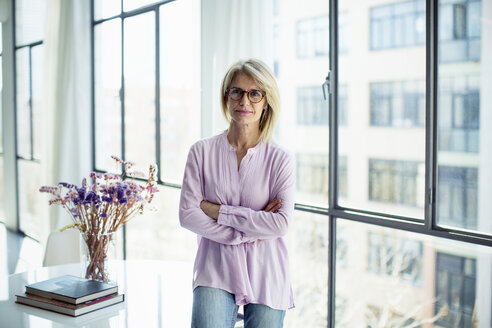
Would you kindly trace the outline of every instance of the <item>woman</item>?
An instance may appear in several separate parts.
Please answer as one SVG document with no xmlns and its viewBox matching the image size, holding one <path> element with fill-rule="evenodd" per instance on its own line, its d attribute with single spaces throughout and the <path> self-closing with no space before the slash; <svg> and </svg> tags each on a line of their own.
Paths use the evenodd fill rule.
<svg viewBox="0 0 492 328">
<path fill-rule="evenodd" d="M 287 249 L 283 237 L 287 232 L 288 224 L 293 212 L 295 184 L 294 165 L 291 156 L 270 141 L 279 109 L 279 91 L 273 74 L 265 64 L 258 60 L 251 59 L 236 63 L 227 72 L 222 83 L 221 105 L 223 114 L 230 124 L 229 129 L 219 135 L 199 141 L 192 146 L 189 153 L 182 186 L 179 217 L 181 225 L 198 234 L 198 249 L 194 266 L 192 327 L 207 328 L 234 327 L 239 306 L 244 305 L 244 328 L 263 327 L 271 328 L 282 327 L 286 309 L 294 307 L 290 281 Z"/>
</svg>

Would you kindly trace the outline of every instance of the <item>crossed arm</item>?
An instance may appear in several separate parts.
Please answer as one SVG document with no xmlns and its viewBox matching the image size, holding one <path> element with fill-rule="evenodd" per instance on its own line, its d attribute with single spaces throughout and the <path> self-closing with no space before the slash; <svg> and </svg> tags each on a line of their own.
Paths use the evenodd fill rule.
<svg viewBox="0 0 492 328">
<path fill-rule="evenodd" d="M 211 218 L 215 220 L 217 220 L 219 215 L 220 205 L 205 200 L 201 200 L 200 207 L 205 214 Z M 263 210 L 263 211 L 277 213 L 280 208 L 281 208 L 282 204 L 282 200 L 276 198 L 271 201 L 267 205 Z"/>
<path fill-rule="evenodd" d="M 293 162 L 291 158 L 284 158 L 285 162 L 276 171 L 278 175 L 272 193 L 275 198 L 268 203 L 263 210 L 254 210 L 247 207 L 213 203 L 204 199 L 203 184 L 203 170 L 201 165 L 203 156 L 200 148 L 192 147 L 188 156 L 181 193 L 179 216 L 181 225 L 199 235 L 219 243 L 229 245 L 235 245 L 254 241 L 258 239 L 266 239 L 277 238 L 286 234 L 289 219 L 293 211 L 295 187 L 295 177 L 293 167 Z"/>
</svg>

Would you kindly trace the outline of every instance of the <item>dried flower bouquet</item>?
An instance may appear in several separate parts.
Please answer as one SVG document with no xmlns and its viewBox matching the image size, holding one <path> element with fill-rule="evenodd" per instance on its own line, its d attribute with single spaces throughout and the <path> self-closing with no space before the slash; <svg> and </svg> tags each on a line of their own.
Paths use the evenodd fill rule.
<svg viewBox="0 0 492 328">
<path fill-rule="evenodd" d="M 116 163 L 123 166 L 123 171 L 121 175 L 109 173 L 101 173 L 91 172 L 90 176 L 95 183 L 88 185 L 87 179 L 83 179 L 81 187 L 61 181 L 57 186 L 44 186 L 40 188 L 40 192 L 45 192 L 54 196 L 49 202 L 50 205 L 57 204 L 65 208 L 72 218 L 73 223 L 63 228 L 77 227 L 82 234 L 88 249 L 89 263 L 86 270 L 86 278 L 107 281 L 108 279 L 105 264 L 107 257 L 107 250 L 115 232 L 135 216 L 143 213 L 145 208 L 152 202 L 154 195 L 158 190 L 156 183 L 157 166 L 150 165 L 148 178 L 145 187 L 132 179 L 126 178 L 144 177 L 144 173 L 132 170 L 134 163 L 129 161 L 123 161 L 116 156 L 112 156 Z"/>
</svg>

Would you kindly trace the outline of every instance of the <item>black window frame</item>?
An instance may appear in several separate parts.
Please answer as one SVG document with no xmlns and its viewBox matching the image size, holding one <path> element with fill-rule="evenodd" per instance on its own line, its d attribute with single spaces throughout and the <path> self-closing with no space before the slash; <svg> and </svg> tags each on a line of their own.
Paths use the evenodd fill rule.
<svg viewBox="0 0 492 328">
<path fill-rule="evenodd" d="M 438 123 L 438 81 L 439 53 L 438 22 L 439 0 L 426 0 L 426 25 L 425 40 L 426 61 L 425 124 L 425 194 L 424 221 L 411 217 L 405 217 L 351 208 L 346 208 L 339 205 L 338 200 L 337 166 L 338 156 L 338 109 L 337 105 L 338 85 L 338 45 L 339 39 L 337 27 L 338 23 L 338 0 L 330 0 L 330 73 L 327 79 L 330 93 L 329 156 L 329 166 L 330 170 L 329 179 L 329 205 L 327 211 L 329 223 L 329 238 L 328 317 L 329 327 L 335 327 L 336 256 L 337 220 L 348 220 L 436 237 L 461 242 L 492 247 L 492 234 L 476 231 L 465 230 L 453 227 L 441 226 L 437 225 L 437 212 L 436 194 L 438 185 L 437 181 Z M 305 209 L 305 205 L 299 208 Z"/>
</svg>

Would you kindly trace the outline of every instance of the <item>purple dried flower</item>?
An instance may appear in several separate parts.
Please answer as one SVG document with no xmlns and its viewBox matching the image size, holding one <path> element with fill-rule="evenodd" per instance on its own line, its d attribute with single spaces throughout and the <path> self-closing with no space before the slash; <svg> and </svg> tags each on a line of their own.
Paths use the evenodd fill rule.
<svg viewBox="0 0 492 328">
<path fill-rule="evenodd" d="M 79 188 L 78 190 L 77 188 L 78 196 L 80 199 L 84 199 L 85 198 L 86 190 L 85 188 Z"/>
</svg>

